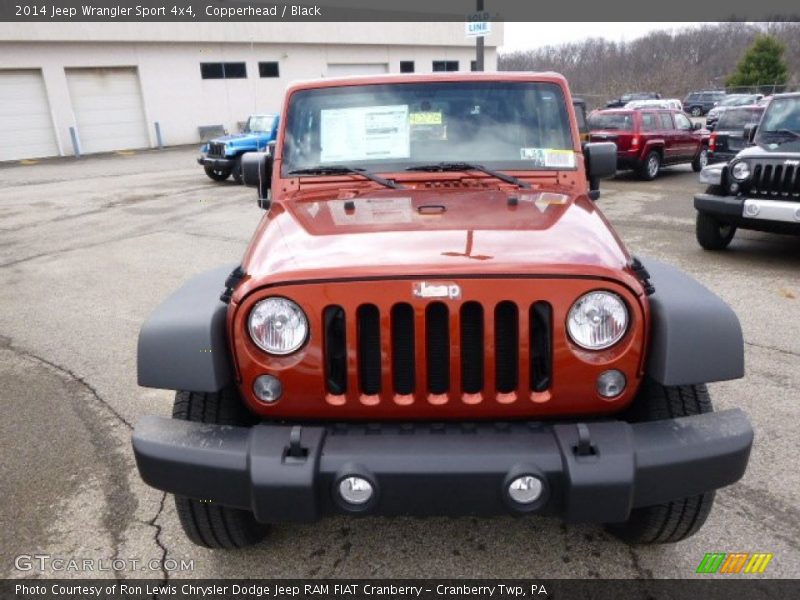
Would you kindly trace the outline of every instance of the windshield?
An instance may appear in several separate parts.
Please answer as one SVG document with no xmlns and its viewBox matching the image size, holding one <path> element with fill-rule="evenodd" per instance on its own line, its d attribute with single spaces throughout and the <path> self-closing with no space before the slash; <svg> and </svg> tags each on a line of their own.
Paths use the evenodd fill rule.
<svg viewBox="0 0 800 600">
<path fill-rule="evenodd" d="M 258 116 L 250 116 L 247 123 L 246 131 L 257 133 L 269 133 L 273 128 L 276 117 L 275 115 L 260 115 Z"/>
<path fill-rule="evenodd" d="M 746 124 L 757 123 L 763 113 L 763 108 L 736 108 L 725 111 L 720 118 L 717 129 L 720 130 L 742 130 Z"/>
<path fill-rule="evenodd" d="M 800 133 L 800 96 L 794 96 L 783 98 L 774 98 L 768 108 L 759 129 L 760 132 L 765 134 L 787 130 Z"/>
<path fill-rule="evenodd" d="M 589 115 L 589 128 L 594 131 L 599 130 L 631 130 L 633 126 L 632 114 L 628 113 L 605 113 L 597 112 Z"/>
<path fill-rule="evenodd" d="M 758 99 L 758 97 L 753 95 L 747 95 L 745 96 L 730 96 L 719 102 L 718 106 L 738 106 L 755 103 Z"/>
<path fill-rule="evenodd" d="M 509 82 L 432 82 L 347 86 L 302 90 L 290 95 L 283 149 L 282 174 L 323 165 L 343 165 L 385 172 L 445 161 L 462 161 L 489 167 L 520 170 L 575 168 L 575 157 L 565 100 L 559 86 L 547 83 Z"/>
</svg>

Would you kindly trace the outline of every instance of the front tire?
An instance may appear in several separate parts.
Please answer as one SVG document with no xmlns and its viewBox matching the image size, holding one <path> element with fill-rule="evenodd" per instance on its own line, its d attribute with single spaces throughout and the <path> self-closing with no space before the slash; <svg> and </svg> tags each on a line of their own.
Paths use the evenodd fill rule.
<svg viewBox="0 0 800 600">
<path fill-rule="evenodd" d="M 692 163 L 692 168 L 694 172 L 699 172 L 708 165 L 708 149 L 706 146 L 702 146 L 697 156 L 693 159 Z"/>
<path fill-rule="evenodd" d="M 622 523 L 607 524 L 606 528 L 615 536 L 631 544 L 649 544 L 674 543 L 685 539 L 696 533 L 704 524 L 713 505 L 714 491 L 657 505 L 633 509 L 628 520 Z M 646 379 L 633 403 L 624 416 L 631 422 L 653 421 L 712 412 L 713 408 L 709 394 L 705 385 L 663 386 L 650 379 Z"/>
<path fill-rule="evenodd" d="M 235 183 L 240 185 L 243 184 L 242 165 L 242 156 L 240 155 L 236 157 L 231 173 L 232 178 Z"/>
<path fill-rule="evenodd" d="M 216 169 L 211 166 L 204 166 L 205 174 L 210 178 L 215 181 L 223 181 L 227 179 L 230 175 L 231 171 L 224 169 Z"/>
<path fill-rule="evenodd" d="M 229 549 L 246 547 L 257 543 L 264 539 L 269 527 L 256 521 L 251 511 L 215 505 L 211 502 L 175 495 L 175 501 L 178 518 L 185 533 L 190 540 L 197 545 L 209 548 Z M 225 389 L 216 393 L 206 393 L 177 391 L 173 408 L 173 418 L 196 422 L 242 426 L 252 425 L 254 420 L 251 414 L 247 412 L 237 392 L 231 389 Z"/>
<path fill-rule="evenodd" d="M 710 251 L 718 251 L 727 248 L 736 233 L 736 227 L 732 225 L 723 223 L 707 213 L 698 211 L 696 217 L 696 238 L 701 247 Z"/>
<path fill-rule="evenodd" d="M 640 178 L 646 181 L 654 180 L 657 176 L 661 167 L 661 156 L 659 152 L 655 151 L 651 151 L 640 166 L 638 170 L 638 174 Z"/>
</svg>

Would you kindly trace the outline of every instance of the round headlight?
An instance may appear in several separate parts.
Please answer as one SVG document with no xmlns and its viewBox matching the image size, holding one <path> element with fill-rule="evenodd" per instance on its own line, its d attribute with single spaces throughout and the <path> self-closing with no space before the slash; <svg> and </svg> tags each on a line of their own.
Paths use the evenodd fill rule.
<svg viewBox="0 0 800 600">
<path fill-rule="evenodd" d="M 615 344 L 624 336 L 628 322 L 628 312 L 624 302 L 614 293 L 602 291 L 594 291 L 586 294 L 578 299 L 573 305 L 569 312 L 568 319 L 568 333 L 573 342 L 585 349 L 592 350 L 599 350 L 607 348 Z"/>
<path fill-rule="evenodd" d="M 277 297 L 271 297 L 257 303 L 250 313 L 248 324 L 251 338 L 260 348 L 271 354 L 284 355 L 294 352 L 300 348 L 306 340 L 309 328 L 307 319 L 301 308 L 295 303 L 285 298 Z"/>
<path fill-rule="evenodd" d="M 742 181 L 747 179 L 750 175 L 750 170 L 749 165 L 745 162 L 737 162 L 732 166 L 731 171 L 732 177 L 737 180 Z"/>
</svg>

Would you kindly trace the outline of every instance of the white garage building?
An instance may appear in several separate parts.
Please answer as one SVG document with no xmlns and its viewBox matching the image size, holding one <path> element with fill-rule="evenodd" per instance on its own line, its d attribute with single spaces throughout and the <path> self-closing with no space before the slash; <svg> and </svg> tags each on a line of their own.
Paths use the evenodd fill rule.
<svg viewBox="0 0 800 600">
<path fill-rule="evenodd" d="M 200 129 L 221 126 L 233 133 L 251 112 L 277 112 L 286 86 L 294 80 L 355 74 L 471 70 L 475 56 L 474 39 L 465 37 L 464 23 L 1 23 L 0 28 L 0 161 L 74 154 L 76 147 L 81 154 L 158 146 L 160 136 L 165 146 L 200 142 Z M 496 23 L 486 41 L 485 70 L 496 70 L 498 46 L 502 44 L 502 24 Z"/>
</svg>

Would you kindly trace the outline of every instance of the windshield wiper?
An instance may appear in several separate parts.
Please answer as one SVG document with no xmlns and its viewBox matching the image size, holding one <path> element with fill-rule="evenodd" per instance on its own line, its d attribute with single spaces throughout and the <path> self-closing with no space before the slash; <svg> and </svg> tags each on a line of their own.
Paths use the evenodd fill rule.
<svg viewBox="0 0 800 600">
<path fill-rule="evenodd" d="M 481 165 L 464 162 L 441 162 L 439 163 L 409 167 L 405 171 L 447 172 L 445 171 L 478 171 L 487 174 L 500 180 L 527 189 L 531 187 L 529 183 L 507 174 L 487 168 Z"/>
<path fill-rule="evenodd" d="M 378 176 L 362 168 L 357 168 L 341 165 L 319 165 L 313 167 L 291 170 L 288 175 L 332 175 L 355 174 L 360 175 L 372 181 L 389 188 L 396 189 L 405 189 L 405 187 L 397 184 L 393 181 Z"/>
</svg>

